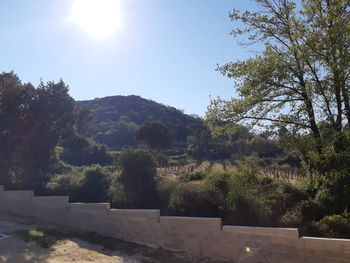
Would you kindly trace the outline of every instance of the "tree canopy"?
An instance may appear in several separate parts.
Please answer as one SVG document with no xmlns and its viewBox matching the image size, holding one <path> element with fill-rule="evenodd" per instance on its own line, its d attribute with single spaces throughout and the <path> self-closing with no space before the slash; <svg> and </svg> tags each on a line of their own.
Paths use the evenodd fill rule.
<svg viewBox="0 0 350 263">
<path fill-rule="evenodd" d="M 243 25 L 232 31 L 233 36 L 249 36 L 243 45 L 253 45 L 257 43 L 262 43 L 264 48 L 260 54 L 243 61 L 230 62 L 217 68 L 221 73 L 235 80 L 235 85 L 238 97 L 227 101 L 220 98 L 212 100 L 206 115 L 208 126 L 217 134 L 228 133 L 238 124 L 267 126 L 272 127 L 285 127 L 297 134 L 312 134 L 317 152 L 322 153 L 326 140 L 321 133 L 321 124 L 325 122 L 332 132 L 340 135 L 350 123 L 349 79 L 350 75 L 350 14 L 349 1 L 343 0 L 301 0 L 301 5 L 289 0 L 256 0 L 261 12 L 240 12 L 235 10 L 229 15 L 231 19 Z"/>
<path fill-rule="evenodd" d="M 144 144 L 150 149 L 153 150 L 160 150 L 170 146 L 171 144 L 171 138 L 168 130 L 165 126 L 160 123 L 154 122 L 146 122 L 146 123 L 142 125 L 139 129 L 136 134 L 136 139 L 139 143 Z"/>
<path fill-rule="evenodd" d="M 23 84 L 18 77 L 13 72 L 0 74 L 0 176 L 0 183 L 7 185 L 15 184 L 18 187 L 28 188 L 37 186 L 44 183 L 43 177 L 50 164 L 50 160 L 54 157 L 54 150 L 61 137 L 71 131 L 74 123 L 73 111 L 74 109 L 74 100 L 68 95 L 68 87 L 62 80 L 56 83 L 52 82 L 42 83 L 36 89 L 29 83 Z"/>
</svg>

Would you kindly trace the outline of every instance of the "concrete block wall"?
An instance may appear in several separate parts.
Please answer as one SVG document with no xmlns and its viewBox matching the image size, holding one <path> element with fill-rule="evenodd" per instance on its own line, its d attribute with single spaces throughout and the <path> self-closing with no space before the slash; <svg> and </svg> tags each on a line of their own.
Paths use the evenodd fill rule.
<svg viewBox="0 0 350 263">
<path fill-rule="evenodd" d="M 0 185 L 0 213 L 6 213 L 22 217 L 35 218 L 42 221 L 59 225 L 75 230 L 96 232 L 108 236 L 151 246 L 164 248 L 177 251 L 186 251 L 190 253 L 218 259 L 230 260 L 234 262 L 247 263 L 290 263 L 294 262 L 311 263 L 350 263 L 350 240 L 300 237 L 297 229 L 279 228 L 266 228 L 231 226 L 223 226 L 220 218 L 167 217 L 160 216 L 160 210 L 143 210 L 111 209 L 108 203 L 93 204 L 89 203 L 69 203 L 69 197 L 35 197 L 33 191 L 5 191 Z"/>
</svg>

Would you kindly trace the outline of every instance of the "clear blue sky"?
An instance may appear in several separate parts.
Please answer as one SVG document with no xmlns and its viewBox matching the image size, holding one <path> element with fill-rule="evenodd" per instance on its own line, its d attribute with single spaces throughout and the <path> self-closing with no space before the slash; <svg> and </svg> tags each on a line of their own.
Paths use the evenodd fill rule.
<svg viewBox="0 0 350 263">
<path fill-rule="evenodd" d="M 216 65 L 235 60 L 246 58 L 249 54 L 248 50 L 241 48 L 238 43 L 229 33 L 235 24 L 227 17 L 231 9 L 252 9 L 256 5 L 251 0 L 120 0 L 122 13 L 122 27 L 113 37 L 102 40 L 94 39 L 76 25 L 67 21 L 73 0 L 1 0 L 0 30 L 1 34 L 0 48 L 1 52 L 0 71 L 14 70 L 24 82 L 31 82 L 37 86 L 41 78 L 45 81 L 63 79 L 70 87 L 70 94 L 77 100 L 82 100 L 114 95 L 137 95 L 185 110 L 189 114 L 197 114 L 203 116 L 210 101 L 209 95 L 214 97 L 218 95 L 227 98 L 234 95 L 233 82 L 215 71 Z"/>
</svg>

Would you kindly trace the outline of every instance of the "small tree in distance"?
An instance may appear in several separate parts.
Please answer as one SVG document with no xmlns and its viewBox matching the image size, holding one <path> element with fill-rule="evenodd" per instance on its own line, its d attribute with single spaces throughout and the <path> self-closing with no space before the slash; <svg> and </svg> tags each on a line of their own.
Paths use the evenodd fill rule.
<svg viewBox="0 0 350 263">
<path fill-rule="evenodd" d="M 151 150 L 161 150 L 166 148 L 170 146 L 172 142 L 170 135 L 168 130 L 163 124 L 155 122 L 145 122 L 139 129 L 136 133 L 136 140 L 140 143 L 144 145 Z"/>
</svg>

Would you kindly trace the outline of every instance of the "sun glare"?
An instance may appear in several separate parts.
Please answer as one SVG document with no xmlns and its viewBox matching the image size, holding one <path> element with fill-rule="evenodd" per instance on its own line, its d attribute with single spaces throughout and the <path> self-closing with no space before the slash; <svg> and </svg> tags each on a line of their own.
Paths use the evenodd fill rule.
<svg viewBox="0 0 350 263">
<path fill-rule="evenodd" d="M 94 37 L 99 38 L 104 38 L 112 36 L 120 29 L 121 25 L 121 9 L 118 0 L 74 0 L 71 11 L 71 15 L 70 17 L 72 21 L 80 26 L 85 32 Z"/>
</svg>

